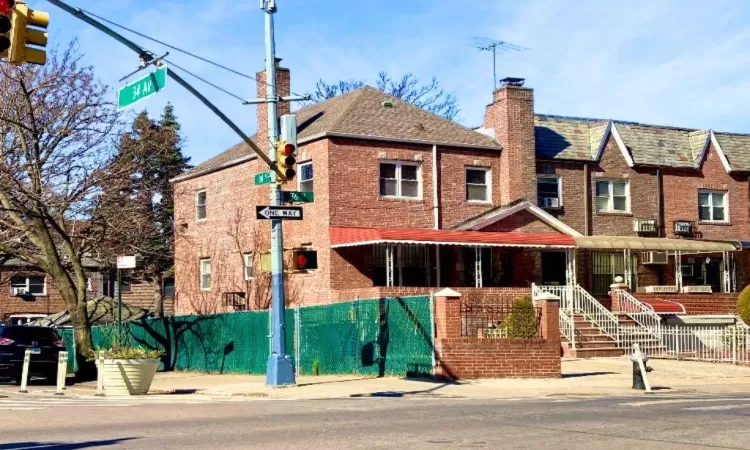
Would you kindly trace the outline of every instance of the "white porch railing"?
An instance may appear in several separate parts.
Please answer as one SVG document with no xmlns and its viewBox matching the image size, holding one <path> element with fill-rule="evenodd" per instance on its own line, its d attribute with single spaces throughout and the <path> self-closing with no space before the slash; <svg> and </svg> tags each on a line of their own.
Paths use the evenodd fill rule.
<svg viewBox="0 0 750 450">
<path fill-rule="evenodd" d="M 565 338 L 569 341 L 571 349 L 576 349 L 575 329 L 575 325 L 572 317 L 568 316 L 567 312 L 561 308 L 559 312 L 559 325 L 561 333 Z"/>
<path fill-rule="evenodd" d="M 574 314 L 580 314 L 590 321 L 602 331 L 616 342 L 619 343 L 618 322 L 618 318 L 578 284 L 570 286 L 542 286 L 532 285 L 532 294 L 533 298 L 542 293 L 550 293 L 561 298 L 560 307 L 572 321 Z"/>
<path fill-rule="evenodd" d="M 661 317 L 657 314 L 651 308 L 640 301 L 627 291 L 617 290 L 616 293 L 619 305 L 619 311 L 626 314 L 640 326 L 634 327 L 621 327 L 620 332 L 620 341 L 624 349 L 631 347 L 633 343 L 638 342 L 643 349 L 648 350 L 662 347 L 661 336 Z"/>
<path fill-rule="evenodd" d="M 675 326 L 664 326 L 659 331 L 659 337 L 662 345 L 645 351 L 649 357 L 692 360 L 710 362 L 715 362 L 750 365 L 750 328 L 741 326 L 717 327 Z"/>
</svg>

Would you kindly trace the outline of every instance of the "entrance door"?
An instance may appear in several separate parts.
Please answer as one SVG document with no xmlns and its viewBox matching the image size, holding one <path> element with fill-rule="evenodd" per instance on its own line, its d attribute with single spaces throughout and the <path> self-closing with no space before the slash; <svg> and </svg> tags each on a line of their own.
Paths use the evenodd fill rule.
<svg viewBox="0 0 750 450">
<path fill-rule="evenodd" d="M 542 258 L 542 285 L 564 285 L 566 278 L 566 256 L 564 252 L 543 252 L 541 256 Z"/>
<path fill-rule="evenodd" d="M 593 278 L 592 295 L 605 295 L 609 292 L 610 286 L 614 281 L 615 277 L 620 276 L 624 278 L 625 272 L 625 259 L 623 253 L 609 253 L 595 252 L 593 255 Z"/>
<path fill-rule="evenodd" d="M 705 264 L 705 276 L 704 283 L 711 286 L 713 292 L 722 292 L 722 280 L 723 276 L 722 271 L 722 260 L 715 258 L 711 258 L 709 262 Z"/>
</svg>

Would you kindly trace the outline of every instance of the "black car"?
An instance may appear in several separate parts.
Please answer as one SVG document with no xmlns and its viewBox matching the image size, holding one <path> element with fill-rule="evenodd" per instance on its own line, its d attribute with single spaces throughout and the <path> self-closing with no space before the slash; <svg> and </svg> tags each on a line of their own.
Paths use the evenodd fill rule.
<svg viewBox="0 0 750 450">
<path fill-rule="evenodd" d="M 53 382 L 56 378 L 57 374 L 58 354 L 65 349 L 65 343 L 53 328 L 30 326 L 12 326 L 0 326 L 0 377 L 9 377 L 20 383 L 22 374 L 23 362 L 26 349 L 31 349 L 31 362 L 29 368 L 29 376 L 41 376 Z"/>
</svg>

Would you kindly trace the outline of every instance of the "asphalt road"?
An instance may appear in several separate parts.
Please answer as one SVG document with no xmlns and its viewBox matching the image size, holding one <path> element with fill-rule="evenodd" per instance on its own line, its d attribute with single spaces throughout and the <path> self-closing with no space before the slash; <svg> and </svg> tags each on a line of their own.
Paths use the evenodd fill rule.
<svg viewBox="0 0 750 450">
<path fill-rule="evenodd" d="M 642 396 L 622 398 L 490 400 L 413 398 L 371 398 L 338 400 L 284 401 L 203 398 L 199 395 L 176 398 L 94 399 L 11 395 L 0 399 L 0 449 L 76 449 L 89 448 L 178 449 L 303 448 L 307 449 L 394 448 L 593 449 L 750 449 L 750 396 Z"/>
</svg>

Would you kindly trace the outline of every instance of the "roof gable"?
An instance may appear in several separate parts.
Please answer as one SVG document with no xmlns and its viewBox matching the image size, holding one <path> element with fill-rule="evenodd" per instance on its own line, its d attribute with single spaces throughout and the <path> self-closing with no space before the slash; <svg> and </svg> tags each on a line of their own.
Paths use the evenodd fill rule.
<svg viewBox="0 0 750 450">
<path fill-rule="evenodd" d="M 525 200 L 508 205 L 500 206 L 492 209 L 451 227 L 449 229 L 462 230 L 482 230 L 498 222 L 523 211 L 530 213 L 542 222 L 552 228 L 562 233 L 572 236 L 582 236 L 579 232 L 530 202 Z"/>
</svg>

